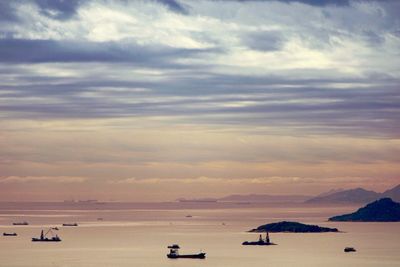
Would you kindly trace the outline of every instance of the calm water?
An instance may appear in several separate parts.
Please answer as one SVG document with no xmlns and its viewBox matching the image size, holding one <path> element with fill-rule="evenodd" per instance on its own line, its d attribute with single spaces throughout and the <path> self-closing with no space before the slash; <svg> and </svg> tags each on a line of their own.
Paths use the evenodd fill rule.
<svg viewBox="0 0 400 267">
<path fill-rule="evenodd" d="M 236 205 L 206 204 L 202 205 L 174 204 L 147 205 L 141 204 L 120 207 L 88 206 L 76 208 L 72 207 L 47 206 L 35 207 L 24 205 L 15 206 L 1 204 L 0 209 L 0 232 L 18 232 L 18 237 L 0 237 L 0 266 L 94 266 L 98 267 L 111 266 L 208 266 L 212 267 L 221 266 L 308 266 L 400 266 L 400 223 L 335 223 L 326 221 L 327 217 L 345 212 L 352 211 L 356 207 L 310 207 L 298 205 L 289 207 L 280 205 Z M 271 240 L 279 245 L 264 247 L 240 246 L 244 240 L 257 240 L 259 235 L 245 232 L 261 224 L 282 220 L 293 220 L 338 228 L 344 233 L 326 233 L 304 234 L 281 233 L 271 234 Z M 182 248 L 182 253 L 203 251 L 207 253 L 207 260 L 184 259 L 172 260 L 166 258 L 167 244 L 178 243 Z M 63 241 L 59 243 L 31 243 L 30 238 L 40 234 L 40 230 L 51 226 L 57 226 L 61 229 L 57 232 Z M 79 227 L 59 227 L 62 222 L 79 222 Z M 29 226 L 11 226 L 12 221 L 30 221 Z M 357 253 L 343 253 L 344 246 L 355 246 Z M 103 217 L 104 221 L 97 221 L 97 217 Z"/>
</svg>

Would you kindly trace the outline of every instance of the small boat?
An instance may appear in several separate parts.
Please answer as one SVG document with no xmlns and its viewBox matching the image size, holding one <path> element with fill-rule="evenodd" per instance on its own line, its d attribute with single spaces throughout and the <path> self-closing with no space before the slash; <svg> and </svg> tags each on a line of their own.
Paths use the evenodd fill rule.
<svg viewBox="0 0 400 267">
<path fill-rule="evenodd" d="M 352 247 L 345 247 L 344 252 L 356 252 L 356 249 Z"/>
<path fill-rule="evenodd" d="M 241 244 L 244 245 L 256 245 L 260 246 L 277 245 L 274 243 L 270 242 L 269 234 L 267 231 L 265 240 L 263 239 L 261 233 L 258 241 L 245 241 Z"/>
<path fill-rule="evenodd" d="M 17 236 L 17 233 L 13 232 L 15 233 L 8 233 L 4 232 L 3 235 L 4 236 Z"/>
<path fill-rule="evenodd" d="M 16 225 L 29 225 L 29 223 L 25 221 L 23 222 L 14 222 L 11 224 Z"/>
<path fill-rule="evenodd" d="M 103 219 L 104 218 L 101 217 L 97 218 L 97 221 L 103 221 Z"/>
<path fill-rule="evenodd" d="M 172 245 L 167 247 L 170 249 L 170 253 L 166 255 L 168 256 L 167 257 L 171 259 L 184 258 L 201 259 L 205 259 L 206 255 L 206 253 L 201 252 L 197 254 L 179 254 L 179 249 L 180 249 L 179 245 L 175 244 Z"/>
<path fill-rule="evenodd" d="M 41 230 L 41 234 L 39 238 L 34 237 L 33 239 L 32 237 L 32 242 L 59 242 L 61 241 L 60 237 L 56 234 L 57 235 L 54 235 L 51 228 L 45 233 L 45 235 L 43 230 Z M 49 234 L 53 235 L 51 237 L 47 237 L 48 233 Z"/>
<path fill-rule="evenodd" d="M 184 217 L 188 218 L 192 218 L 194 216 L 190 215 L 187 215 Z"/>
<path fill-rule="evenodd" d="M 78 226 L 78 224 L 76 223 L 63 223 L 62 226 Z"/>
</svg>

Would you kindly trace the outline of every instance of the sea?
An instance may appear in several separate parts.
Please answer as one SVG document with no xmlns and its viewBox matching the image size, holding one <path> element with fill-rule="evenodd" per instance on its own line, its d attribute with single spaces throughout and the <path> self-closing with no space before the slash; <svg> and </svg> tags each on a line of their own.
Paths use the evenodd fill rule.
<svg viewBox="0 0 400 267">
<path fill-rule="evenodd" d="M 302 204 L 230 203 L 189 203 L 171 202 L 169 203 L 0 203 L 0 232 L 15 232 L 19 235 L 15 237 L 0 236 L 0 267 L 34 266 L 41 267 L 104 267 L 108 266 L 125 267 L 197 267 L 242 267 L 263 266 L 286 267 L 290 266 L 303 267 L 354 267 L 358 266 L 369 267 L 400 266 L 400 223 L 330 222 L 326 220 L 331 216 L 352 212 L 360 206 L 314 206 Z M 242 242 L 258 240 L 259 234 L 247 232 L 260 225 L 284 220 L 337 228 L 341 231 L 337 233 L 271 233 L 270 238 L 277 246 L 241 246 Z M 179 244 L 182 254 L 206 252 L 206 259 L 167 259 L 168 250 L 167 245 Z M 31 242 L 31 238 L 40 236 L 41 229 L 45 231 L 53 227 L 58 227 L 53 232 L 62 238 L 62 242 Z M 353 247 L 358 251 L 354 253 L 346 253 L 342 250 L 348 246 Z M 23 226 L 13 226 L 12 222 L 28 221 L 29 225 Z M 62 226 L 63 223 L 77 223 L 77 226 Z"/>
</svg>

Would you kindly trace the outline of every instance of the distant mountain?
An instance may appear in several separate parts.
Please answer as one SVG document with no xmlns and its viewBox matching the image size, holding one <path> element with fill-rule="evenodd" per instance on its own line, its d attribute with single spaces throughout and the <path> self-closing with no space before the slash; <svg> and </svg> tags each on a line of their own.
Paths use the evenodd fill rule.
<svg viewBox="0 0 400 267">
<path fill-rule="evenodd" d="M 213 202 L 217 202 L 217 199 L 213 198 L 204 198 L 190 199 L 180 198 L 176 200 L 179 202 L 207 202 L 205 203 Z"/>
<path fill-rule="evenodd" d="M 389 198 L 384 198 L 379 200 L 378 200 L 371 203 L 362 208 L 358 209 L 356 212 L 349 214 L 342 215 L 329 218 L 329 221 L 348 221 L 371 222 L 391 222 L 400 221 L 400 203 L 395 202 Z"/>
<path fill-rule="evenodd" d="M 313 198 L 308 199 L 305 203 L 311 203 L 316 204 L 323 203 L 325 204 L 330 203 L 334 204 L 345 203 L 361 203 L 363 204 L 371 202 L 378 199 L 383 198 L 389 197 L 396 201 L 400 201 L 400 185 L 399 185 L 382 193 L 378 193 L 373 191 L 366 190 L 362 188 L 359 188 L 347 190 L 339 190 L 335 189 L 319 195 Z"/>
<path fill-rule="evenodd" d="M 274 195 L 254 194 L 250 194 L 248 195 L 231 195 L 218 199 L 218 202 L 240 202 L 261 203 L 302 203 L 308 199 L 310 198 L 310 196 L 300 195 Z"/>
<path fill-rule="evenodd" d="M 330 195 L 334 193 L 336 193 L 341 192 L 346 190 L 342 188 L 338 189 L 332 189 L 326 192 L 324 192 L 316 196 L 317 197 L 324 197 Z"/>
<path fill-rule="evenodd" d="M 338 232 L 338 229 L 334 228 L 321 227 L 317 225 L 311 225 L 303 224 L 298 222 L 294 222 L 282 221 L 282 222 L 266 224 L 260 226 L 255 229 L 250 230 L 249 232 L 284 232 L 305 233 L 326 232 Z"/>
<path fill-rule="evenodd" d="M 395 187 L 386 191 L 381 194 L 381 197 L 387 197 L 393 199 L 395 201 L 400 202 L 400 184 Z"/>
<path fill-rule="evenodd" d="M 314 198 L 312 198 L 306 201 L 306 203 L 367 203 L 375 200 L 379 198 L 380 194 L 376 192 L 372 191 L 369 191 L 361 188 L 358 188 L 354 189 L 346 190 L 322 196 L 318 196 Z"/>
</svg>

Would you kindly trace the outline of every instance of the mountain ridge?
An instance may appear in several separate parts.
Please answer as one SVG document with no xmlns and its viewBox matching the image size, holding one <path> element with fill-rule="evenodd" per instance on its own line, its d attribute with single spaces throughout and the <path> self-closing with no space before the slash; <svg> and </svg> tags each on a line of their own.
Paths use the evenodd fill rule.
<svg viewBox="0 0 400 267">
<path fill-rule="evenodd" d="M 340 215 L 329 218 L 329 221 L 345 221 L 368 222 L 395 222 L 400 221 L 400 203 L 395 202 L 390 198 L 383 198 L 370 203 L 354 212 L 349 214 Z"/>
<path fill-rule="evenodd" d="M 383 198 L 387 198 L 387 197 L 391 198 L 396 201 L 400 201 L 400 184 L 396 186 L 381 193 L 361 188 L 350 189 L 332 193 L 332 194 L 322 195 L 324 194 L 309 199 L 305 201 L 305 203 L 312 204 L 343 203 L 355 203 L 360 204 L 367 203 Z"/>
</svg>

